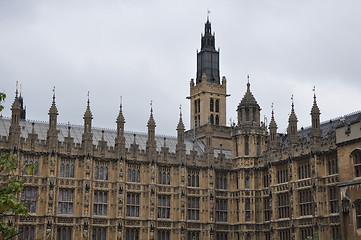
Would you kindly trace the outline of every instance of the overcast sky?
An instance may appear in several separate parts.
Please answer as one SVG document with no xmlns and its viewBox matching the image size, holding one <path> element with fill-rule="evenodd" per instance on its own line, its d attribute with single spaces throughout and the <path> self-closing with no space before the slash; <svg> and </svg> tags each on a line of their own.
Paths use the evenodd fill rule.
<svg viewBox="0 0 361 240">
<path fill-rule="evenodd" d="M 161 0 L 56 1 L 2 0 L 0 4 L 0 90 L 8 95 L 3 116 L 11 116 L 10 108 L 14 98 L 16 81 L 22 84 L 22 92 L 27 110 L 27 119 L 48 121 L 48 111 L 51 104 L 52 88 L 56 86 L 56 101 L 59 112 L 58 121 L 62 123 L 82 124 L 89 90 L 94 127 L 115 128 L 121 95 L 127 130 L 146 133 L 151 100 L 153 101 L 154 115 L 157 125 L 156 134 L 175 135 L 179 116 L 179 105 L 182 105 L 184 120 L 187 130 L 189 126 L 189 81 L 196 76 L 196 50 L 200 48 L 200 39 L 209 8 L 212 29 L 216 34 L 216 46 L 220 48 L 220 74 L 227 77 L 228 91 L 231 96 L 227 98 L 227 119 L 236 120 L 236 107 L 246 91 L 247 74 L 249 74 L 252 91 L 262 109 L 261 114 L 269 119 L 273 102 L 279 132 L 285 132 L 291 103 L 291 95 L 294 95 L 295 110 L 299 120 L 298 127 L 310 125 L 310 111 L 313 99 L 313 86 L 315 86 L 322 121 L 341 116 L 361 109 L 361 1 L 351 0 L 346 1 L 332 0 L 277 1 L 259 0 L 200 1 L 188 0 L 177 1 Z"/>
</svg>

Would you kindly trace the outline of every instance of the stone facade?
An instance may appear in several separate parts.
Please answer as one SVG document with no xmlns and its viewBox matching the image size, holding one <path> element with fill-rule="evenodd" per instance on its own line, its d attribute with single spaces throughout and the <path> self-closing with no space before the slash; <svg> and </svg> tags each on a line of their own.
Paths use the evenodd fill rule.
<svg viewBox="0 0 361 240">
<path fill-rule="evenodd" d="M 277 126 L 273 111 L 269 127 L 260 121 L 260 107 L 252 93 L 250 83 L 246 87 L 246 92 L 237 109 L 238 119 L 237 124 L 226 126 L 226 80 L 217 83 L 217 69 L 208 69 L 216 80 L 207 80 L 207 75 L 190 84 L 191 129 L 186 132 L 180 112 L 176 138 L 156 136 L 156 124 L 152 110 L 147 124 L 148 134 L 136 134 L 125 131 L 125 121 L 121 106 L 116 121 L 116 131 L 92 127 L 92 116 L 89 99 L 84 116 L 84 126 L 57 124 L 58 113 L 54 96 L 49 112 L 49 122 L 31 122 L 21 117 L 23 99 L 16 95 L 12 108 L 12 118 L 0 117 L 0 152 L 11 153 L 19 162 L 18 174 L 26 183 L 21 197 L 27 204 L 30 214 L 25 217 L 8 216 L 8 221 L 21 229 L 20 239 L 182 239 L 251 240 L 290 239 L 299 240 L 317 234 L 319 239 L 361 239 L 361 113 L 357 112 L 322 123 L 315 95 L 311 111 L 311 127 L 298 129 L 296 112 L 292 102 L 287 134 L 277 133 Z M 28 163 L 34 164 L 37 170 L 30 174 L 25 170 Z M 205 34 L 207 40 L 214 44 L 213 35 Z M 10 176 L 1 176 L 1 181 L 5 182 Z M 210 31 L 210 24 L 207 20 L 206 31 Z M 196 123 L 196 116 L 200 116 L 200 121 Z M 219 105 L 216 112 L 216 98 Z M 219 121 L 214 120 L 217 114 Z"/>
</svg>

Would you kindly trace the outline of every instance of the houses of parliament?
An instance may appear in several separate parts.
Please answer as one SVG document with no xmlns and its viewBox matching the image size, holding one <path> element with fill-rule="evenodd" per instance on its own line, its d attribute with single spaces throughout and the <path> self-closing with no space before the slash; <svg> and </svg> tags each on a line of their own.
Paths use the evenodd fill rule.
<svg viewBox="0 0 361 240">
<path fill-rule="evenodd" d="M 237 108 L 237 122 L 230 126 L 226 125 L 227 80 L 219 73 L 219 52 L 215 47 L 215 37 L 211 30 L 211 24 L 207 18 L 201 40 L 201 48 L 197 55 L 197 76 L 190 81 L 190 129 L 186 131 L 181 114 L 175 126 L 178 136 L 165 138 L 156 134 L 156 122 L 151 108 L 146 134 L 136 134 L 127 131 L 121 105 L 115 123 L 115 131 L 92 127 L 92 116 L 89 99 L 85 109 L 83 126 L 59 124 L 55 93 L 49 101 L 48 123 L 26 120 L 23 97 L 17 92 L 11 108 L 11 117 L 0 117 L 0 153 L 11 153 L 18 161 L 19 167 L 17 173 L 25 183 L 19 198 L 26 203 L 29 214 L 25 216 L 5 216 L 8 223 L 18 227 L 19 231 L 17 239 L 96 240 L 114 239 L 123 240 L 138 240 L 142 239 L 159 240 L 179 239 L 184 240 L 303 240 L 309 237 L 322 240 L 352 240 L 361 239 L 361 111 L 323 122 L 320 121 L 320 110 L 317 104 L 316 93 L 310 101 L 310 127 L 298 128 L 296 111 L 292 102 L 286 134 L 278 133 L 273 109 L 269 124 L 260 121 L 261 108 L 251 90 L 250 81 L 246 84 L 244 93 Z M 37 168 L 32 172 L 26 169 L 30 162 Z M 12 176 L 2 175 L 1 182 L 5 182 Z"/>
</svg>

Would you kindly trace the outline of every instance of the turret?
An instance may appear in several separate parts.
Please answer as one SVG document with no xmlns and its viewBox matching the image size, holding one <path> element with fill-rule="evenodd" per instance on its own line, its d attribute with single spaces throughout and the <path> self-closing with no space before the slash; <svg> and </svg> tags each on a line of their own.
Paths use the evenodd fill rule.
<svg viewBox="0 0 361 240">
<path fill-rule="evenodd" d="M 57 121 L 58 111 L 55 102 L 55 87 L 53 90 L 53 97 L 52 104 L 50 108 L 48 113 L 49 117 L 49 127 L 47 133 L 47 144 L 49 148 L 49 150 L 55 150 L 57 147 L 58 140 Z"/>
<path fill-rule="evenodd" d="M 269 125 L 270 137 L 269 135 L 270 143 L 270 147 L 272 148 L 276 148 L 278 143 L 277 140 L 277 127 L 278 129 L 274 116 L 273 103 L 272 105 L 272 113 L 271 120 Z"/>
<path fill-rule="evenodd" d="M 314 137 L 319 137 L 321 136 L 320 121 L 320 112 L 319 108 L 317 104 L 315 91 L 315 87 L 314 90 L 314 99 L 313 104 L 310 115 L 311 115 L 312 128 L 311 132 L 311 136 Z"/>
<path fill-rule="evenodd" d="M 82 146 L 86 154 L 87 153 L 91 153 L 93 146 L 92 140 L 93 136 L 92 131 L 92 119 L 93 119 L 91 110 L 90 110 L 89 91 L 88 94 L 88 98 L 86 111 L 85 111 L 83 119 L 84 119 L 84 131 L 82 137 Z"/>
<path fill-rule="evenodd" d="M 238 118 L 238 125 L 254 125 L 259 126 L 260 124 L 260 113 L 261 109 L 252 93 L 250 89 L 249 76 L 247 76 L 248 81 L 247 84 L 247 89 L 245 94 L 243 98 L 239 104 L 237 108 Z"/>
<path fill-rule="evenodd" d="M 149 161 L 150 160 L 155 160 L 156 149 L 155 130 L 156 125 L 155 121 L 153 117 L 153 113 L 152 102 L 151 104 L 151 110 L 150 117 L 147 124 L 148 130 L 148 138 L 146 144 L 146 149 Z"/>
<path fill-rule="evenodd" d="M 12 113 L 11 124 L 9 130 L 9 141 L 11 146 L 14 147 L 18 146 L 20 139 L 21 130 L 20 125 L 20 117 L 21 113 L 20 102 L 18 96 L 18 89 L 16 86 L 15 98 L 11 108 Z"/>
<path fill-rule="evenodd" d="M 124 129 L 125 119 L 123 115 L 122 108 L 122 104 L 120 104 L 120 108 L 118 116 L 116 121 L 117 125 L 117 134 L 115 140 L 115 147 L 119 157 L 122 156 L 123 158 L 125 151 L 125 142 Z"/>
<path fill-rule="evenodd" d="M 298 120 L 294 110 L 294 108 L 293 95 L 291 99 L 292 100 L 291 109 L 291 113 L 288 121 L 289 123 L 287 131 L 290 143 L 296 143 L 298 139 L 297 134 L 297 124 Z"/>
<path fill-rule="evenodd" d="M 185 142 L 185 128 L 184 123 L 183 125 L 181 106 L 180 108 L 180 112 L 179 121 L 177 127 L 177 141 L 176 148 L 177 156 L 178 156 L 182 159 L 184 156 L 185 158 L 185 149 L 186 151 Z"/>
</svg>

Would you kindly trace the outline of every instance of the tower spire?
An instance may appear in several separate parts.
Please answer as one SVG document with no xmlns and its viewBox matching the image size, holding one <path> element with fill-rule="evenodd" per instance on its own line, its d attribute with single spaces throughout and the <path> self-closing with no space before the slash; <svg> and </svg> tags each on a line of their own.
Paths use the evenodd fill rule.
<svg viewBox="0 0 361 240">
<path fill-rule="evenodd" d="M 85 111 L 83 119 L 84 119 L 84 131 L 82 137 L 82 146 L 85 152 L 85 153 L 89 153 L 92 151 L 93 145 L 92 140 L 93 136 L 92 131 L 92 120 L 93 118 L 92 113 L 90 109 L 90 101 L 89 92 L 88 90 L 87 99 L 87 104 L 86 111 Z"/>
<path fill-rule="evenodd" d="M 147 128 L 148 126 L 148 138 L 146 144 L 146 149 L 148 157 L 148 160 L 156 160 L 154 159 L 156 156 L 156 146 L 155 133 L 155 129 L 156 125 L 155 121 L 153 117 L 153 104 L 151 100 L 150 107 L 151 105 L 150 113 L 150 117 L 148 121 Z"/>
<path fill-rule="evenodd" d="M 291 113 L 288 121 L 289 123 L 287 131 L 289 136 L 289 140 L 292 144 L 293 143 L 297 142 L 297 124 L 298 120 L 294 110 L 294 98 L 292 94 L 291 99 Z"/>
<path fill-rule="evenodd" d="M 271 120 L 269 125 L 270 135 L 270 144 L 271 148 L 273 148 L 277 147 L 277 127 L 278 129 L 274 116 L 274 109 L 273 104 L 272 102 L 271 109 L 272 109 L 271 114 Z"/>
<path fill-rule="evenodd" d="M 55 86 L 53 89 L 52 104 L 49 110 L 49 114 L 48 112 L 49 118 L 49 127 L 47 133 L 47 138 L 49 150 L 55 150 L 57 146 L 58 140 L 57 122 L 57 118 L 58 112 L 55 101 Z"/>
<path fill-rule="evenodd" d="M 219 62 L 219 53 L 215 47 L 215 36 L 212 32 L 211 24 L 209 20 L 209 11 L 208 9 L 207 20 L 204 29 L 204 33 L 201 38 L 201 50 L 197 54 L 197 71 L 196 84 L 202 83 L 202 75 L 205 74 L 207 82 L 216 84 L 220 85 Z"/>
<path fill-rule="evenodd" d="M 310 115 L 311 115 L 311 119 L 312 125 L 311 135 L 314 137 L 318 137 L 321 135 L 320 122 L 320 112 L 319 108 L 317 104 L 316 95 L 316 91 L 314 86 L 313 89 L 314 94 L 313 99 L 313 104 Z"/>
</svg>

